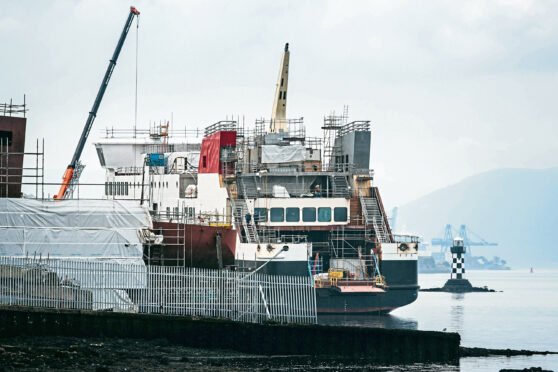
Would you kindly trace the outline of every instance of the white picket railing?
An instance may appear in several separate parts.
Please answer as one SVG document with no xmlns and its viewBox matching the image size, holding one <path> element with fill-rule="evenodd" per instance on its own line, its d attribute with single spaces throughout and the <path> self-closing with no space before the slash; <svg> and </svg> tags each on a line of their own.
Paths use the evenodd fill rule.
<svg viewBox="0 0 558 372">
<path fill-rule="evenodd" d="M 239 272 L 195 268 L 148 266 L 127 263 L 69 260 L 41 260 L 29 258 L 0 257 L 0 303 L 7 305 L 145 313 L 224 318 L 243 322 L 317 323 L 315 290 L 310 277 L 280 276 L 256 273 L 251 275 Z"/>
</svg>

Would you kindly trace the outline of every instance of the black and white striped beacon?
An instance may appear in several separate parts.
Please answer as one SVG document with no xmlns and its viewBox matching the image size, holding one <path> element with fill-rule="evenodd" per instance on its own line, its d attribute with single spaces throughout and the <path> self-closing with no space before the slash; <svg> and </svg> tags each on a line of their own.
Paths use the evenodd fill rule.
<svg viewBox="0 0 558 372">
<path fill-rule="evenodd" d="M 453 242 L 453 246 L 451 247 L 452 261 L 452 269 L 450 279 L 463 279 L 465 272 L 465 268 L 464 264 L 465 258 L 465 251 L 464 242 L 461 237 L 455 237 Z"/>
</svg>

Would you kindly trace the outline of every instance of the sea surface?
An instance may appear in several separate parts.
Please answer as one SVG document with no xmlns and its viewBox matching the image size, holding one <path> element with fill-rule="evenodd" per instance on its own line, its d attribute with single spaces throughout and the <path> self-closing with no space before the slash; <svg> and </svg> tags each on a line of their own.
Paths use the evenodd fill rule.
<svg viewBox="0 0 558 372">
<path fill-rule="evenodd" d="M 478 347 L 498 349 L 521 349 L 558 352 L 558 271 L 546 271 L 513 270 L 509 271 L 470 271 L 465 275 L 475 287 L 485 286 L 500 292 L 492 293 L 478 293 L 456 294 L 433 292 L 420 292 L 417 300 L 412 304 L 394 311 L 388 316 L 326 316 L 318 318 L 321 324 L 338 324 L 363 327 L 378 327 L 443 331 L 460 333 L 462 339 L 461 344 L 466 347 Z M 558 355 L 472 358 L 461 358 L 459 367 L 440 367 L 440 370 L 459 371 L 498 371 L 504 368 L 516 368 L 541 367 L 558 372 Z M 442 287 L 450 274 L 419 274 L 419 283 L 422 288 Z"/>
</svg>

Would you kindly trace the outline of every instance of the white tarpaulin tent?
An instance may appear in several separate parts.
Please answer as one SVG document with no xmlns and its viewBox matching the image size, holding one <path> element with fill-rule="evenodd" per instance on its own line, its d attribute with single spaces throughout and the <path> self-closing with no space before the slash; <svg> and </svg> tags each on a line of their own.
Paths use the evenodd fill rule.
<svg viewBox="0 0 558 372">
<path fill-rule="evenodd" d="M 0 198 L 0 256 L 39 256 L 55 258 L 88 259 L 126 259 L 130 264 L 130 260 L 142 260 L 142 247 L 138 230 L 153 227 L 147 208 L 139 206 L 138 201 L 96 200 L 64 200 L 60 201 Z"/>
<path fill-rule="evenodd" d="M 305 150 L 304 146 L 300 145 L 281 146 L 275 145 L 261 145 L 262 151 L 262 163 L 285 163 L 301 161 L 305 161 Z"/>
<path fill-rule="evenodd" d="M 143 250 L 140 231 L 153 227 L 147 207 L 141 207 L 137 201 L 107 200 L 44 200 L 0 198 L 0 256 L 9 257 L 41 257 L 45 259 L 81 261 L 92 262 L 98 261 L 115 264 L 136 265 L 139 270 L 132 280 L 121 283 L 110 282 L 110 287 L 117 288 L 146 288 L 146 269 L 142 258 Z M 105 296 L 122 296 L 121 291 L 109 289 L 101 290 L 109 287 L 102 282 L 102 277 L 84 271 L 73 278 L 86 288 L 102 288 L 93 292 L 94 297 Z M 67 276 L 65 272 L 58 272 L 61 277 Z"/>
</svg>

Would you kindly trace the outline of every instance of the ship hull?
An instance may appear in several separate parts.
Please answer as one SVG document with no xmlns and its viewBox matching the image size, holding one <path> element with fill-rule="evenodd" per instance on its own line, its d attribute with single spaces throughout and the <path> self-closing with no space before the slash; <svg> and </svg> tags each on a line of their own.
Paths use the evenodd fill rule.
<svg viewBox="0 0 558 372">
<path fill-rule="evenodd" d="M 385 289 L 363 285 L 367 283 L 349 282 L 341 286 L 316 287 L 316 302 L 318 314 L 386 314 L 400 307 L 406 306 L 417 299 L 419 287 L 417 283 L 417 261 L 413 260 L 383 261 L 382 266 L 386 273 L 386 278 L 391 278 L 391 285 Z M 253 270 L 265 264 L 259 271 L 271 275 L 305 276 L 309 274 L 310 270 L 306 261 L 288 261 L 274 262 L 237 260 L 236 263 L 240 270 Z"/>
<path fill-rule="evenodd" d="M 345 293 L 340 292 L 336 287 L 326 288 L 316 288 L 316 294 L 317 310 L 318 314 L 386 314 L 398 308 L 409 304 L 413 302 L 417 299 L 418 291 L 418 286 L 409 286 L 400 288 L 388 289 L 384 292 L 367 292 Z"/>
<path fill-rule="evenodd" d="M 236 240 L 236 231 L 228 227 L 210 226 L 204 225 L 154 221 L 153 224 L 155 232 L 164 236 L 163 246 L 161 248 L 161 257 L 152 258 L 155 260 L 159 258 L 163 265 L 168 266 L 183 266 L 209 268 L 218 268 L 217 247 L 217 235 L 220 234 L 223 266 L 233 265 L 234 263 Z"/>
</svg>

